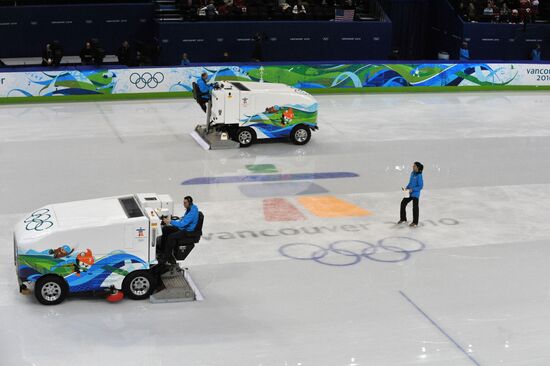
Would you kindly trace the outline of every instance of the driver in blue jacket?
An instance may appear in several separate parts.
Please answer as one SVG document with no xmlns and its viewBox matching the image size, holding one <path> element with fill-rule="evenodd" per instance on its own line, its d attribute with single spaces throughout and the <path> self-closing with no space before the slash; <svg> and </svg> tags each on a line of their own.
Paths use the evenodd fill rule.
<svg viewBox="0 0 550 366">
<path fill-rule="evenodd" d="M 420 193 L 423 188 L 423 178 L 422 174 L 423 170 L 423 165 L 419 162 L 415 162 L 413 165 L 413 170 L 411 173 L 409 182 L 407 186 L 402 190 L 407 190 L 409 193 L 409 197 L 403 198 L 401 203 L 400 214 L 400 219 L 398 223 L 399 224 L 407 222 L 406 211 L 406 207 L 409 202 L 413 201 L 413 222 L 409 225 L 412 227 L 418 226 L 419 216 L 419 203 Z"/>
<path fill-rule="evenodd" d="M 161 256 L 159 259 L 164 262 L 168 261 L 172 256 L 172 252 L 176 245 L 178 240 L 184 238 L 189 235 L 189 233 L 194 231 L 197 225 L 199 217 L 199 209 L 193 202 L 193 198 L 187 195 L 184 199 L 183 204 L 186 211 L 183 217 L 178 220 L 175 220 L 169 217 L 162 218 L 165 225 L 162 229 L 161 250 Z M 184 252 L 184 257 L 186 257 L 195 245 L 188 245 Z"/>
<path fill-rule="evenodd" d="M 210 99 L 211 97 L 210 93 L 214 87 L 214 85 L 208 83 L 208 74 L 204 71 L 199 79 L 198 77 L 197 83 L 200 93 L 199 100 L 197 100 L 197 101 L 205 113 L 206 113 L 207 109 L 206 105 Z"/>
</svg>

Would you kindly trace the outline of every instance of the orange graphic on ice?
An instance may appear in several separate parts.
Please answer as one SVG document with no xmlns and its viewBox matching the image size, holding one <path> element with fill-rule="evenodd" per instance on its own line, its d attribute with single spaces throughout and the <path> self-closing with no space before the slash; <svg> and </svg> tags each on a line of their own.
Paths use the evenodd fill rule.
<svg viewBox="0 0 550 366">
<path fill-rule="evenodd" d="M 304 196 L 297 199 L 300 204 L 315 216 L 326 218 L 360 216 L 367 216 L 373 213 L 369 211 L 333 196 Z"/>
<path fill-rule="evenodd" d="M 281 198 L 273 198 L 271 199 L 264 199 L 263 203 L 264 217 L 266 221 L 297 221 L 306 219 L 304 215 L 293 205 L 285 199 Z"/>
</svg>

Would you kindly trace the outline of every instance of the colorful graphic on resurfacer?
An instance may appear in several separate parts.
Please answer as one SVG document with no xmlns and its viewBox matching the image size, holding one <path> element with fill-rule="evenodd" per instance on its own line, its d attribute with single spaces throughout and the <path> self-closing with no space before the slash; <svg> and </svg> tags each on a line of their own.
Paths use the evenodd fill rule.
<svg viewBox="0 0 550 366">
<path fill-rule="evenodd" d="M 247 115 L 241 121 L 243 126 L 256 127 L 263 133 L 270 138 L 276 138 L 288 136 L 293 127 L 298 124 L 305 124 L 311 127 L 317 126 L 317 117 L 318 103 L 308 105 L 294 105 L 296 104 L 281 106 L 276 105 L 266 107 L 263 112 Z"/>
<path fill-rule="evenodd" d="M 120 251 L 114 251 L 100 258 L 96 258 L 90 249 L 78 252 L 66 244 L 58 248 L 41 251 L 29 250 L 24 253 L 18 253 L 17 260 L 19 277 L 24 281 L 34 282 L 46 274 L 55 274 L 64 278 L 68 285 L 71 292 L 93 291 L 108 288 L 120 283 L 127 274 L 135 270 L 148 268 L 148 264 L 136 256 Z"/>
</svg>

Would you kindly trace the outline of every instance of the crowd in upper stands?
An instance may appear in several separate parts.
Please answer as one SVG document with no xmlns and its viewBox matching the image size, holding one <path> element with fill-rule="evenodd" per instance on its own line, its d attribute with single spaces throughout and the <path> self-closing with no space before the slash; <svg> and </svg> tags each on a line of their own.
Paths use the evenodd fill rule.
<svg viewBox="0 0 550 366">
<path fill-rule="evenodd" d="M 110 0 L 106 1 L 96 0 L 0 0 L 0 6 L 14 6 L 37 5 L 69 5 L 82 4 L 101 3 L 105 3 L 105 2 L 117 4 L 118 3 L 144 3 L 151 2 L 151 0 Z"/>
<path fill-rule="evenodd" d="M 465 21 L 476 22 L 511 23 L 519 24 L 532 23 L 540 16 L 540 0 L 460 0 L 457 7 L 460 15 Z"/>
<path fill-rule="evenodd" d="M 174 4 L 164 5 L 157 4 L 161 7 L 168 7 L 179 13 L 184 21 L 207 20 L 335 20 L 335 9 L 351 10 L 346 14 L 352 18 L 347 20 L 372 20 L 374 4 L 374 0 L 175 0 Z M 94 0 L 0 0 L 0 6 L 13 6 L 47 4 L 90 3 Z M 124 3 L 132 0 L 109 0 L 108 3 Z M 148 2 L 145 0 L 139 0 L 138 2 Z"/>
<path fill-rule="evenodd" d="M 353 20 L 360 20 L 364 17 L 368 17 L 371 12 L 369 0 L 179 0 L 179 7 L 184 20 L 331 20 L 335 18 L 335 9 L 341 9 L 352 10 L 351 16 Z"/>
</svg>

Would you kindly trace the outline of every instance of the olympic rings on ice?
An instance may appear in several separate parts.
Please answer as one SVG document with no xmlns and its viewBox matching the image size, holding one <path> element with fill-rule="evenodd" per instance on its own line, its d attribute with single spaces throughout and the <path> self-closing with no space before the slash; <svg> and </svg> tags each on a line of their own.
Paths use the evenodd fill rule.
<svg viewBox="0 0 550 366">
<path fill-rule="evenodd" d="M 380 240 L 375 244 L 366 241 L 358 240 L 342 240 L 334 242 L 325 247 L 315 244 L 300 242 L 283 245 L 279 249 L 280 254 L 288 258 L 299 260 L 314 261 L 321 264 L 332 266 L 349 266 L 357 264 L 363 259 L 367 259 L 379 262 L 392 263 L 407 261 L 413 253 L 420 252 L 425 248 L 425 244 L 419 240 L 407 237 L 388 237 Z"/>
</svg>

